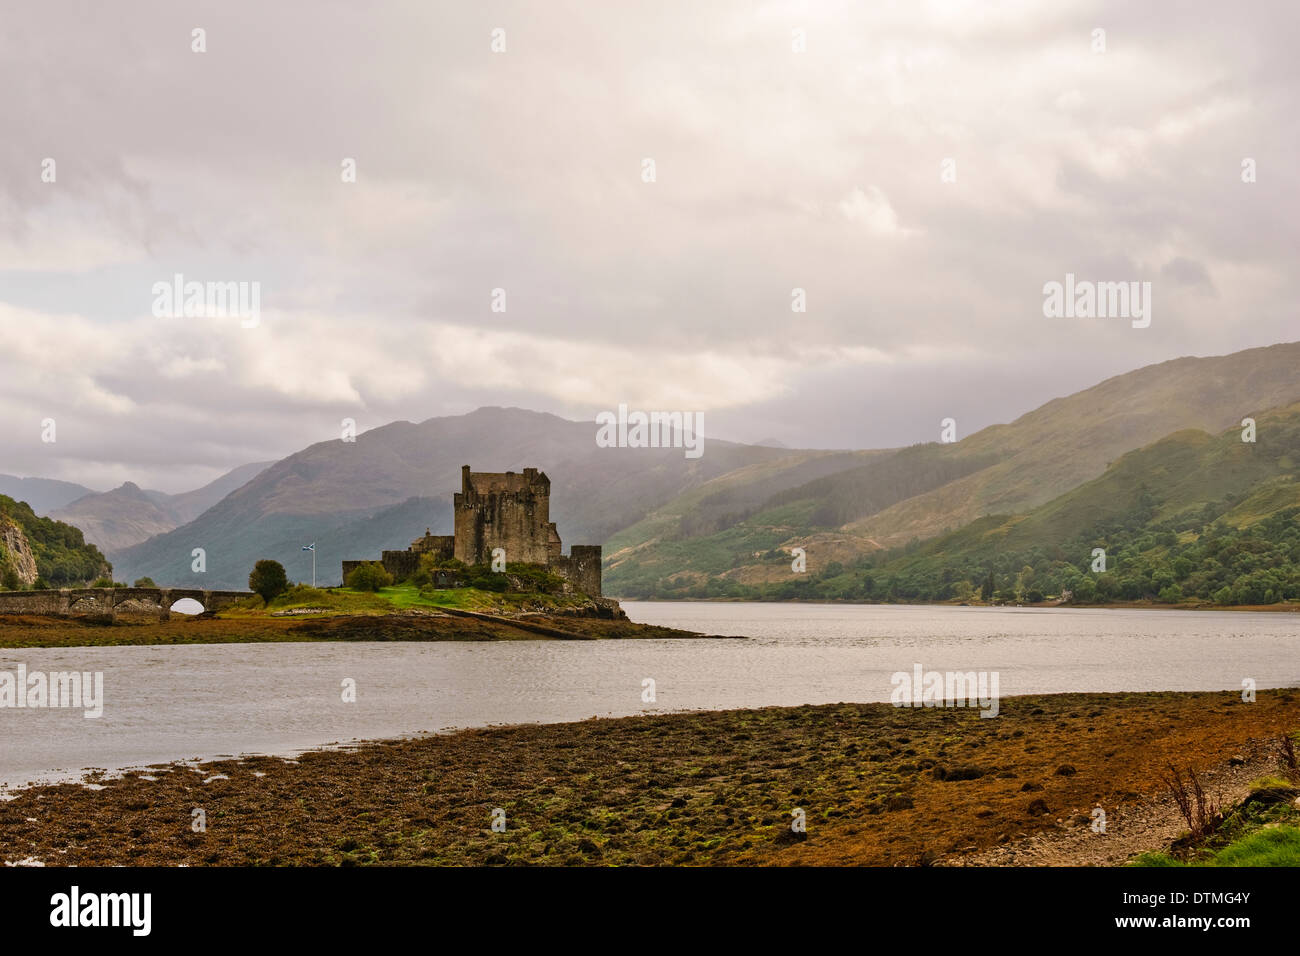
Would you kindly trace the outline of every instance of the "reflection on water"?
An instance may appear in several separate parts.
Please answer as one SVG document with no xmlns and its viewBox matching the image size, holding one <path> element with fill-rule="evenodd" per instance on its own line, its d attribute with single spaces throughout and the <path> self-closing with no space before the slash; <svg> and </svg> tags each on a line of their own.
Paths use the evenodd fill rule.
<svg viewBox="0 0 1300 956">
<path fill-rule="evenodd" d="M 632 619 L 711 633 L 747 635 L 750 640 L 450 643 L 334 643 L 0 650 L 0 670 L 104 671 L 104 715 L 86 720 L 80 710 L 0 709 L 0 782 L 15 785 L 38 778 L 75 775 L 86 767 L 113 769 L 178 759 L 250 753 L 289 753 L 324 744 L 498 723 L 551 722 L 662 711 L 889 700 L 891 673 L 913 669 L 999 671 L 1001 695 L 1068 691 L 1237 690 L 1246 677 L 1262 688 L 1300 685 L 1300 618 L 1288 613 L 901 607 L 846 605 L 626 602 Z M 654 678 L 657 702 L 642 703 L 642 680 Z M 356 703 L 342 701 L 342 682 L 356 681 Z"/>
</svg>

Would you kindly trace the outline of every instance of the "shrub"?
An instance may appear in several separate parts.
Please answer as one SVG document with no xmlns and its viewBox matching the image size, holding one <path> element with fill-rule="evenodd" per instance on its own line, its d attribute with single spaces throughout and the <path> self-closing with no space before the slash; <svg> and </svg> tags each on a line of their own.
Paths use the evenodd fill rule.
<svg viewBox="0 0 1300 956">
<path fill-rule="evenodd" d="M 284 567 L 277 561 L 266 559 L 257 561 L 249 577 L 248 584 L 249 588 L 260 596 L 268 603 L 276 597 L 288 590 L 287 576 Z"/>
<path fill-rule="evenodd" d="M 393 576 L 378 562 L 366 562 L 355 568 L 348 576 L 345 582 L 346 586 L 355 590 L 376 592 L 382 588 L 393 585 Z"/>
<path fill-rule="evenodd" d="M 16 571 L 11 564 L 6 564 L 2 572 L 0 572 L 0 584 L 4 589 L 13 591 L 22 589 L 22 583 Z"/>
<path fill-rule="evenodd" d="M 1222 799 L 1210 797 L 1206 794 L 1194 769 L 1189 767 L 1186 778 L 1171 762 L 1168 775 L 1161 778 L 1187 824 L 1193 841 L 1201 841 L 1215 832 L 1223 822 L 1225 817 Z"/>
<path fill-rule="evenodd" d="M 153 579 L 147 576 L 139 578 L 135 581 L 133 587 L 140 588 L 156 588 L 157 586 Z"/>
</svg>

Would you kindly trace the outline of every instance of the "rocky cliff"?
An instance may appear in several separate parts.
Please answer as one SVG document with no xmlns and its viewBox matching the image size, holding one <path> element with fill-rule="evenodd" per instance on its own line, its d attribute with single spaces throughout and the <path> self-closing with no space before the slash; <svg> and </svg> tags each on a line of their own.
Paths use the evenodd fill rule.
<svg viewBox="0 0 1300 956">
<path fill-rule="evenodd" d="M 0 519 L 0 583 L 3 583 L 3 578 L 11 568 L 16 574 L 22 588 L 30 588 L 38 576 L 36 561 L 28 540 L 21 527 L 10 521 Z"/>
</svg>

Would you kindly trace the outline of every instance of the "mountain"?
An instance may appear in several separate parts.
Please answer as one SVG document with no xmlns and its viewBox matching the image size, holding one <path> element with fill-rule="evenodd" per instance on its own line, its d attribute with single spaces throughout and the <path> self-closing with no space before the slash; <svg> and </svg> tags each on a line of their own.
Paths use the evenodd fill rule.
<svg viewBox="0 0 1300 956">
<path fill-rule="evenodd" d="M 174 515 L 160 501 L 165 502 L 165 495 L 146 492 L 133 483 L 128 482 L 108 492 L 87 495 L 52 513 L 52 517 L 80 528 L 87 539 L 109 554 L 176 527 L 178 523 Z"/>
<path fill-rule="evenodd" d="M 257 558 L 276 558 L 298 581 L 310 578 L 310 555 L 300 549 L 315 541 L 318 582 L 337 582 L 340 561 L 405 546 L 426 528 L 449 532 L 451 496 L 459 488 L 461 464 L 494 471 L 536 466 L 547 471 L 552 481 L 552 515 L 566 544 L 603 543 L 607 560 L 606 591 L 616 595 L 679 594 L 720 579 L 743 590 L 785 580 L 789 548 L 804 547 L 812 574 L 968 527 L 988 515 L 1025 514 L 1097 478 L 1124 455 L 1182 431 L 1217 435 L 1245 418 L 1300 401 L 1300 342 L 1206 358 L 1181 358 L 1126 373 L 955 442 L 866 451 L 799 450 L 709 441 L 702 457 L 687 460 L 681 449 L 615 449 L 596 446 L 594 425 L 514 408 L 484 408 L 465 415 L 394 423 L 366 432 L 353 442 L 320 442 L 268 467 L 192 520 L 112 555 L 123 576 L 239 588 Z M 192 571 L 196 549 L 202 549 L 206 571 Z"/>
<path fill-rule="evenodd" d="M 310 556 L 300 549 L 315 541 L 318 583 L 338 583 L 342 559 L 375 556 L 383 548 L 403 548 L 428 528 L 450 532 L 452 494 L 459 490 L 462 464 L 486 471 L 518 470 L 536 465 L 552 479 L 551 514 L 566 545 L 599 543 L 682 493 L 729 472 L 797 456 L 810 460 L 831 456 L 832 452 L 799 452 L 709 440 L 701 457 L 688 459 L 681 448 L 601 448 L 595 443 L 596 425 L 514 408 L 483 408 L 464 415 L 430 419 L 421 423 L 397 422 L 367 431 L 351 442 L 319 442 L 271 466 L 191 522 L 113 555 L 121 576 L 132 578 L 146 575 L 161 583 L 202 583 L 211 587 L 243 587 L 256 559 L 278 559 L 297 581 L 311 578 Z M 191 569 L 196 548 L 203 548 L 207 570 L 201 576 Z"/>
<path fill-rule="evenodd" d="M 168 508 L 176 518 L 176 525 L 185 524 L 193 520 L 231 493 L 250 481 L 274 463 L 269 461 L 248 464 L 235 468 L 201 488 L 188 492 L 164 496 Z"/>
<path fill-rule="evenodd" d="M 20 478 L 9 475 L 0 475 L 0 494 L 18 501 L 28 502 L 36 515 L 46 515 L 83 496 L 95 493 L 90 489 L 75 483 L 51 479 L 37 478 Z"/>
<path fill-rule="evenodd" d="M 0 494 L 0 561 L 0 577 L 8 570 L 13 571 L 20 586 L 28 586 L 33 582 L 32 569 L 52 587 L 70 586 L 89 582 L 112 573 L 112 568 L 96 547 L 86 543 L 81 531 L 75 527 L 46 517 L 39 517 L 28 504 Z"/>
<path fill-rule="evenodd" d="M 1069 590 L 1085 600 L 1213 601 L 1220 604 L 1265 603 L 1300 598 L 1300 402 L 1256 415 L 1256 441 L 1244 442 L 1240 425 L 1214 436 L 1198 430 L 1181 430 L 1118 459 L 1100 476 L 1024 514 L 985 516 L 962 528 L 917 545 L 864 556 L 847 566 L 834 562 L 796 582 L 782 556 L 782 581 L 744 594 L 750 597 L 849 598 L 859 600 L 969 600 L 989 580 L 998 599 L 1030 603 Z M 1105 551 L 1105 570 L 1093 569 L 1097 547 Z"/>
<path fill-rule="evenodd" d="M 52 512 L 51 516 L 80 528 L 88 539 L 111 556 L 152 536 L 165 533 L 192 520 L 265 469 L 270 463 L 264 462 L 240 466 L 199 489 L 175 495 L 140 488 L 131 481 L 105 493 L 90 493 Z"/>
<path fill-rule="evenodd" d="M 1216 433 L 1258 412 L 1300 400 L 1300 345 L 1299 341 L 1209 358 L 1180 358 L 1117 376 L 1076 394 L 1049 402 L 1008 425 L 992 426 L 950 447 L 954 457 L 990 457 L 997 463 L 934 490 L 910 498 L 852 524 L 849 529 L 892 545 L 964 525 L 984 514 L 1025 510 L 1043 503 L 1100 474 L 1119 456 L 1179 430 L 1192 429 Z"/>
<path fill-rule="evenodd" d="M 1121 455 L 1184 429 L 1217 433 L 1263 410 L 1300 400 L 1300 343 L 1289 343 L 1210 358 L 1181 358 L 1117 376 L 1081 392 L 1054 400 L 1008 424 L 992 426 L 952 444 L 932 443 L 869 456 L 854 467 L 818 477 L 732 510 L 736 520 L 719 524 L 695 519 L 700 504 L 694 496 L 672 501 L 607 542 L 606 592 L 626 596 L 681 594 L 719 575 L 744 587 L 784 580 L 790 563 L 775 556 L 797 546 L 806 549 L 809 570 L 933 537 L 969 525 L 986 514 L 1026 512 L 1096 477 Z"/>
</svg>

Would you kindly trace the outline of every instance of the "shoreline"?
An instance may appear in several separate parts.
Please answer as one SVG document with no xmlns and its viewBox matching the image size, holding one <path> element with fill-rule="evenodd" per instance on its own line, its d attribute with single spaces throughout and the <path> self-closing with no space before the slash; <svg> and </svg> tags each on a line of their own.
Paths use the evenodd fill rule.
<svg viewBox="0 0 1300 956">
<path fill-rule="evenodd" d="M 350 641 L 407 642 L 545 640 L 632 640 L 721 638 L 743 640 L 741 636 L 714 635 L 618 619 L 569 615 L 528 614 L 515 618 L 457 611 L 433 612 L 420 610 L 382 614 L 292 614 L 280 616 L 193 617 L 162 622 L 121 620 L 111 624 L 76 618 L 0 615 L 0 649 L 18 649 L 196 644 L 345 642 Z"/>
<path fill-rule="evenodd" d="M 625 596 L 616 598 L 621 603 L 702 604 L 801 605 L 884 607 L 955 608 L 1055 610 L 1059 609 L 1104 610 L 1220 611 L 1227 612 L 1300 612 L 1300 604 L 1281 602 L 1269 605 L 1218 605 L 1202 603 L 1166 604 L 1154 601 L 1140 602 L 1118 602 L 1096 604 L 1041 602 L 1036 604 L 995 604 L 938 602 L 869 602 L 825 599 L 809 600 L 798 598 L 768 601 L 743 598 L 646 598 Z"/>
<path fill-rule="evenodd" d="M 683 713 L 485 728 L 305 751 L 294 759 L 260 756 L 154 766 L 117 777 L 93 774 L 80 783 L 45 784 L 9 791 L 0 806 L 0 859 L 58 864 L 529 865 L 921 865 L 969 862 L 1017 865 L 1017 848 L 1066 834 L 1089 848 L 1088 811 L 1101 805 L 1119 837 L 1161 793 L 1160 777 L 1170 763 L 1197 769 L 1213 787 L 1221 770 L 1300 728 L 1300 689 L 1281 687 L 1244 704 L 1237 692 L 1065 694 L 1004 698 L 998 718 L 982 720 L 976 710 L 847 704 Z M 788 827 L 794 809 L 806 814 L 807 832 L 799 835 Z M 195 833 L 190 827 L 193 811 L 203 809 L 207 830 Z M 506 832 L 491 830 L 492 812 L 505 811 Z"/>
</svg>

